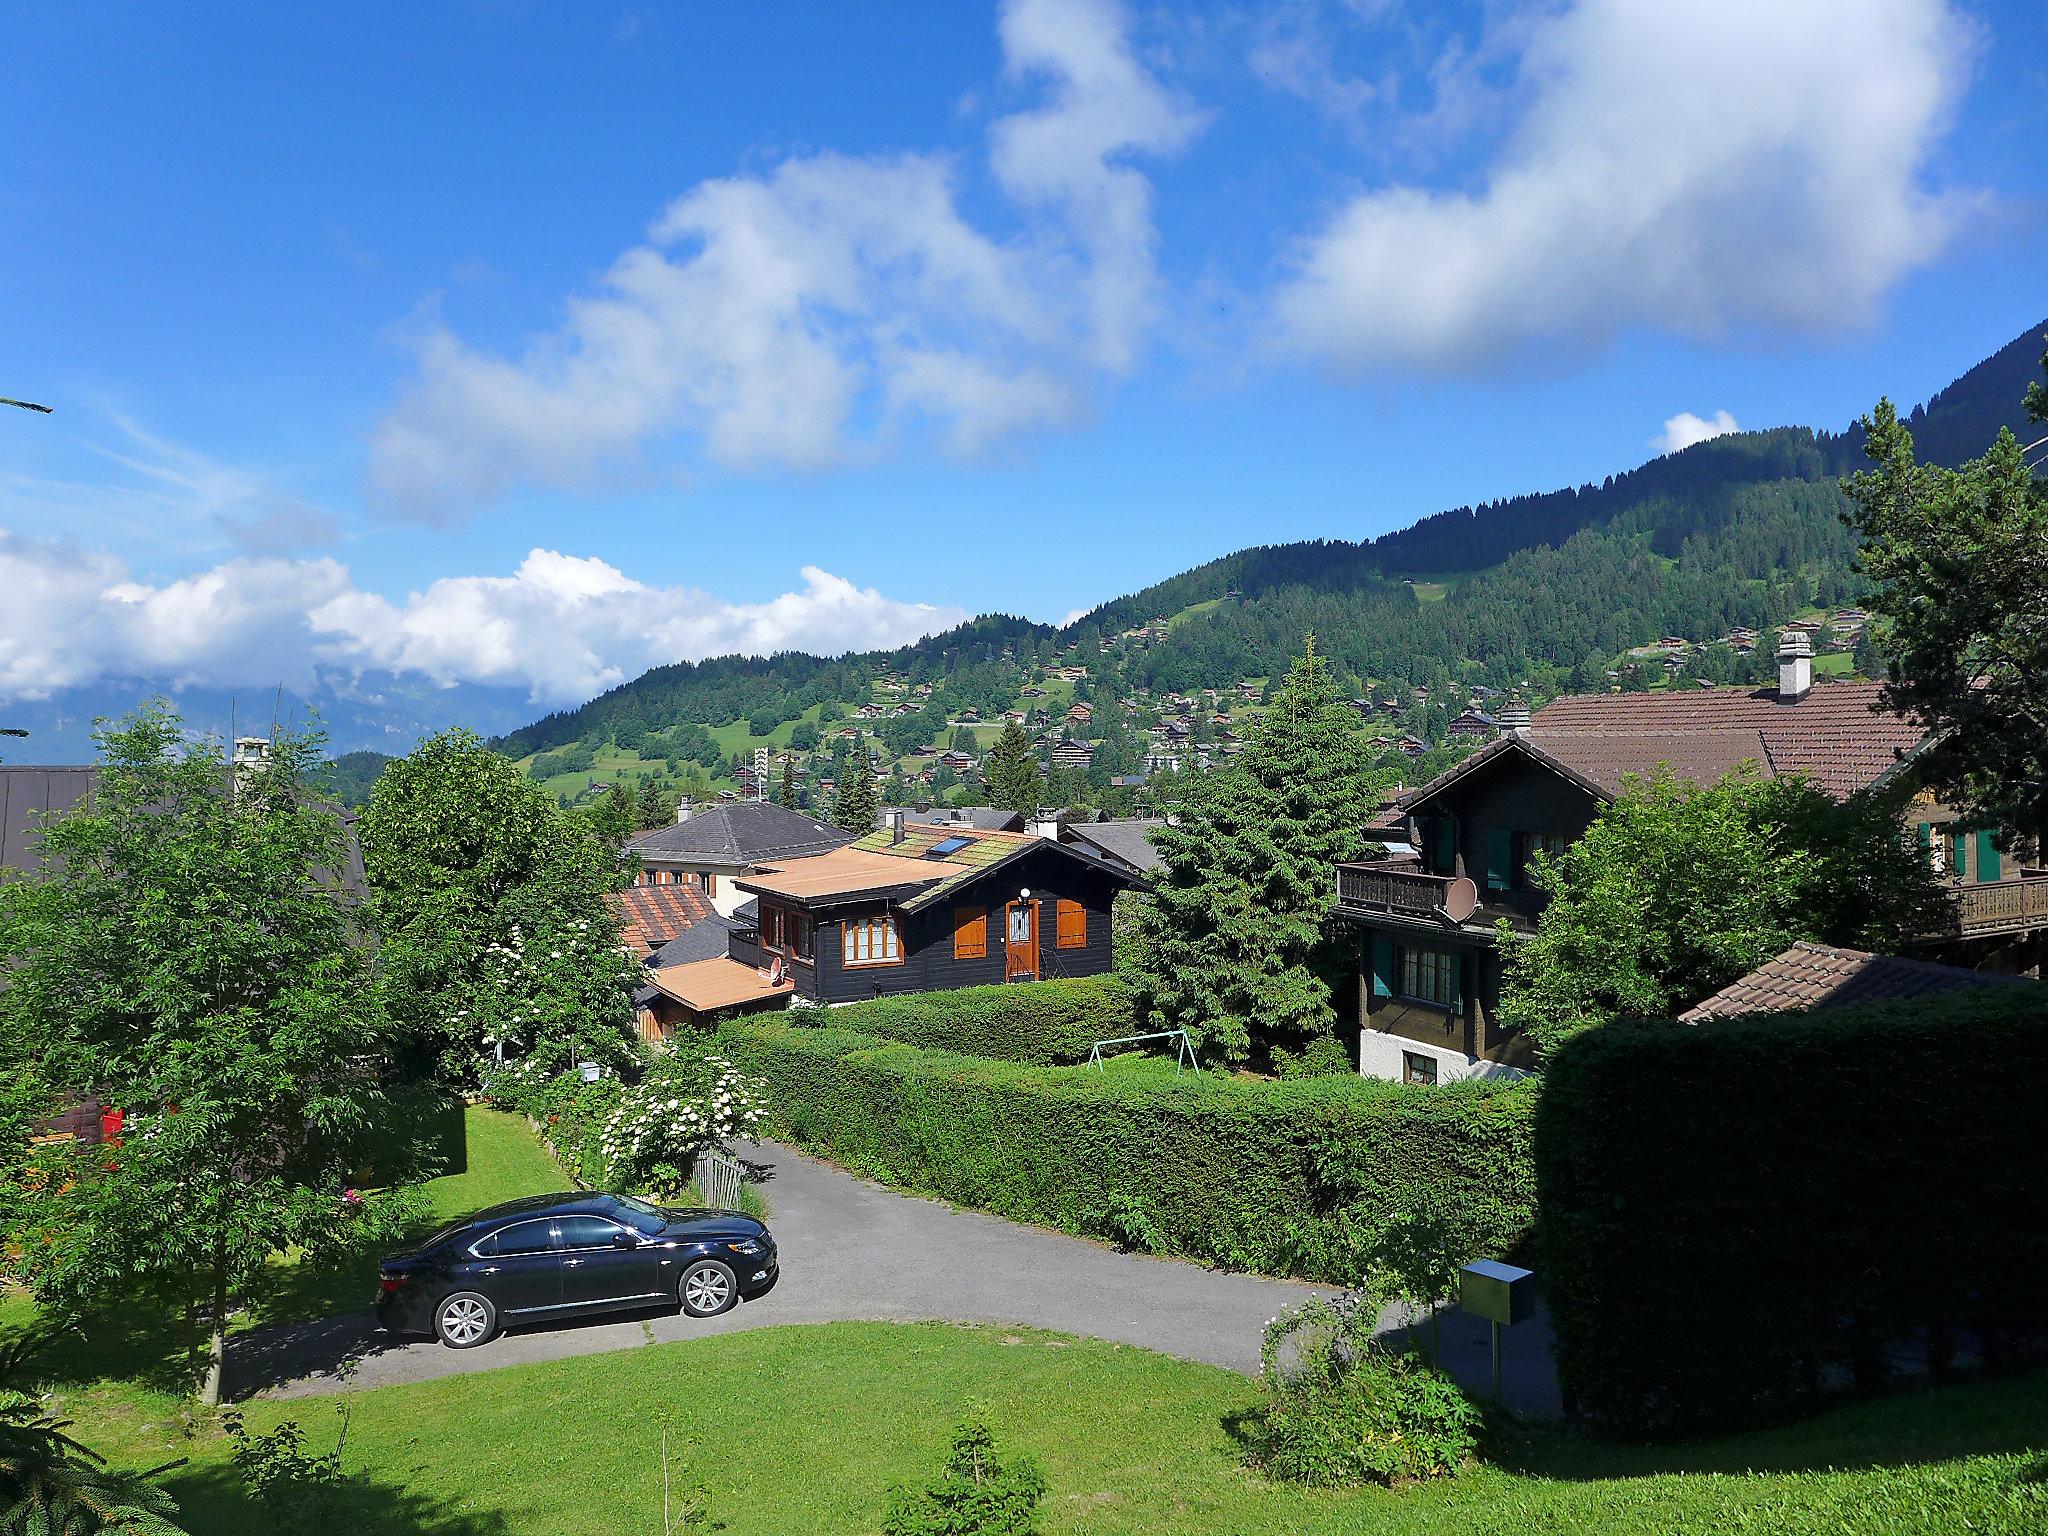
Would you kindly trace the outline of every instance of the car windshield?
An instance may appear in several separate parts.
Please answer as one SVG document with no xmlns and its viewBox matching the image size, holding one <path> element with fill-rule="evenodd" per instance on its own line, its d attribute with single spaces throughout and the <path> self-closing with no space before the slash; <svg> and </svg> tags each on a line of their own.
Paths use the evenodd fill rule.
<svg viewBox="0 0 2048 1536">
<path fill-rule="evenodd" d="M 621 1195 L 612 1195 L 612 1203 L 637 1227 L 643 1231 L 657 1230 L 666 1223 L 667 1218 L 658 1207 L 636 1197 Z"/>
</svg>

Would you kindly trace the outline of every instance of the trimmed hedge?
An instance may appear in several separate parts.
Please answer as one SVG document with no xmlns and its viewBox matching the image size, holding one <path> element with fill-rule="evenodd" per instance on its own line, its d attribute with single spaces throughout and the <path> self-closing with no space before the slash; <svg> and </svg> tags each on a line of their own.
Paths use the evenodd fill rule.
<svg viewBox="0 0 2048 1536">
<path fill-rule="evenodd" d="M 831 1011 L 832 1025 L 909 1044 L 991 1058 L 1046 1065 L 1077 1064 L 1086 1061 L 1096 1041 L 1133 1034 L 1132 1007 L 1126 985 L 1115 975 L 942 990 L 875 999 Z"/>
<path fill-rule="evenodd" d="M 1548 1065 L 1535 1129 L 1542 1215 L 1540 1240 L 1567 1403 L 1600 1430 L 1630 1435 L 1694 1432 L 1763 1422 L 1807 1409 L 1834 1391 L 1882 1387 L 1891 1350 L 1921 1351 L 1938 1374 L 1953 1347 L 1974 1341 L 1990 1366 L 2022 1358 L 2048 1340 L 2048 1120 L 2048 987 L 2008 987 L 1901 1003 L 1708 1024 L 1607 1027 L 1561 1048 Z"/>
<path fill-rule="evenodd" d="M 1360 1243 L 1385 1214 L 1423 1190 L 1448 1201 L 1474 1250 L 1503 1256 L 1518 1248 L 1534 1217 L 1530 1137 L 1535 1085 L 1460 1084 L 1430 1091 L 1350 1076 L 1259 1083 L 1209 1074 L 1176 1078 L 1163 1062 L 1117 1063 L 1110 1071 L 1025 1065 L 924 1049 L 842 1029 L 794 1025 L 784 1017 L 735 1021 L 721 1032 L 727 1053 L 767 1083 L 772 1132 L 849 1169 L 904 1188 L 1017 1220 L 1236 1268 L 1349 1284 L 1360 1278 Z"/>
</svg>

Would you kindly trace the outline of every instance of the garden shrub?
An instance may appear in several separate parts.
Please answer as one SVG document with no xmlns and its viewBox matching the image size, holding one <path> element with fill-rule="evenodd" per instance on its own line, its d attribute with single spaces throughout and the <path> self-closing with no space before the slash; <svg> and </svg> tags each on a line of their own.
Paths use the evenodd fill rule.
<svg viewBox="0 0 2048 1536">
<path fill-rule="evenodd" d="M 1708 1023 L 1607 1026 L 1561 1048 L 1546 1070 L 1535 1140 L 1542 1210 L 1541 1246 L 1566 1400 L 1595 1427 L 1618 1434 L 1688 1433 L 1758 1423 L 1808 1410 L 1833 1391 L 1883 1387 L 1896 1352 L 1921 1348 L 1936 1376 L 1973 1340 L 1989 1365 L 2022 1358 L 2048 1340 L 2048 1122 L 2039 1097 L 2048 1075 L 2048 989 L 2028 984 L 1890 1004 Z"/>
<path fill-rule="evenodd" d="M 917 1492 L 901 1486 L 891 1488 L 882 1536 L 1035 1536 L 1039 1530 L 1038 1511 L 1048 1483 L 1036 1461 L 1020 1455 L 1005 1463 L 997 1459 L 992 1433 L 978 1414 L 966 1419 L 954 1430 L 942 1474 Z"/>
<path fill-rule="evenodd" d="M 1132 1007 L 1125 983 L 1113 974 L 1091 977 L 941 990 L 871 1000 L 833 1011 L 830 1019 L 837 1026 L 905 1043 L 969 1055 L 1045 1065 L 1065 1065 L 1086 1062 L 1096 1041 L 1133 1034 Z"/>
<path fill-rule="evenodd" d="M 1263 1402 L 1249 1418 L 1247 1460 L 1274 1480 L 1321 1487 L 1400 1483 L 1455 1475 L 1474 1453 L 1481 1414 L 1456 1383 L 1412 1354 L 1394 1351 L 1371 1337 L 1381 1306 L 1377 1293 L 1353 1292 L 1336 1299 L 1311 1301 L 1268 1325 L 1262 1355 Z"/>
<path fill-rule="evenodd" d="M 1264 1082 L 1206 1073 L 1177 1076 L 1165 1063 L 1145 1062 L 1114 1070 L 1034 1066 L 917 1048 L 842 1029 L 758 1017 L 726 1025 L 721 1047 L 767 1086 L 769 1131 L 865 1176 L 1009 1218 L 1242 1269 L 1350 1283 L 1362 1272 L 1369 1243 L 1388 1217 L 1432 1190 L 1465 1253 L 1504 1256 L 1516 1250 L 1533 1218 L 1529 1137 L 1536 1085 L 1469 1082 L 1429 1090 L 1350 1076 Z"/>
</svg>

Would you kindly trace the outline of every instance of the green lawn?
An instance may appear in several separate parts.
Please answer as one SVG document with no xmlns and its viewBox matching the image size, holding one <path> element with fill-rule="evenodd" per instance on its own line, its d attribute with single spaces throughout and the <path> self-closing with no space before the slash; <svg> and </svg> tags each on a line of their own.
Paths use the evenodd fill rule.
<svg viewBox="0 0 2048 1536">
<path fill-rule="evenodd" d="M 1702 1445 L 1612 1448 L 1545 1431 L 1500 1452 L 1510 1467 L 1477 1467 L 1456 1481 L 1406 1490 L 1321 1493 L 1271 1486 L 1241 1468 L 1231 1424 L 1253 1398 L 1252 1384 L 1228 1372 L 1109 1344 L 1030 1331 L 938 1325 L 836 1324 L 723 1336 L 350 1394 L 346 1464 L 369 1480 L 341 1530 L 469 1536 L 660 1529 L 660 1432 L 711 1492 L 711 1512 L 736 1534 L 873 1533 L 888 1486 L 935 1469 L 950 1422 L 971 1404 L 986 1410 L 1004 1448 L 1038 1456 L 1050 1477 L 1047 1532 L 1432 1536 L 1454 1533 L 1992 1533 L 2038 1531 L 2048 1519 L 2048 1375 L 1861 1404 L 1793 1427 Z M 196 1533 L 252 1530 L 213 1430 L 130 1420 L 88 1426 L 85 1438 L 129 1462 L 180 1455 L 192 1460 L 167 1479 Z M 337 1399 L 249 1405 L 252 1428 L 296 1417 L 316 1451 L 331 1445 L 339 1423 Z"/>
<path fill-rule="evenodd" d="M 388 1165 L 364 1170 L 377 1184 L 428 1167 L 444 1170 L 424 1185 L 430 1206 L 417 1235 L 424 1236 L 455 1218 L 522 1195 L 569 1189 L 569 1180 L 522 1119 L 498 1110 L 464 1107 L 436 1096 L 406 1096 L 378 1154 Z M 41 1363 L 47 1378 L 83 1405 L 83 1411 L 124 1419 L 138 1415 L 176 1417 L 184 1412 L 180 1399 L 198 1341 L 185 1319 L 191 1297 L 166 1292 L 152 1303 L 135 1302 L 91 1319 L 85 1328 L 52 1339 Z M 235 1330 L 366 1309 L 375 1298 L 375 1253 L 341 1263 L 313 1264 L 278 1257 L 233 1324 Z M 12 1290 L 0 1295 L 0 1343 L 39 1329 L 41 1313 L 27 1293 Z"/>
</svg>

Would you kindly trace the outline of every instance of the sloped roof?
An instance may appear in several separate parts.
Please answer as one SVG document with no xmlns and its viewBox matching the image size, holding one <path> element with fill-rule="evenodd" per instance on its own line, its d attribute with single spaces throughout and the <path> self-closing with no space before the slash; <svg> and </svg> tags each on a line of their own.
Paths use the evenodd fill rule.
<svg viewBox="0 0 2048 1536">
<path fill-rule="evenodd" d="M 1681 1015 L 1681 1022 L 1698 1023 L 1756 1013 L 1792 1011 L 1882 1001 L 2008 984 L 2039 985 L 2030 979 L 1801 941 Z"/>
<path fill-rule="evenodd" d="M 781 983 L 772 983 L 756 968 L 724 956 L 651 971 L 648 980 L 655 989 L 701 1013 L 765 1000 L 794 991 L 794 982 L 786 977 Z"/>
<path fill-rule="evenodd" d="M 767 802 L 744 801 L 712 806 L 695 812 L 689 820 L 641 833 L 626 844 L 626 851 L 650 858 L 697 858 L 719 863 L 752 864 L 822 852 L 849 843 L 855 835 L 809 815 Z"/>
<path fill-rule="evenodd" d="M 1132 879 L 1122 867 L 1092 850 L 1027 834 L 981 830 L 953 825 L 906 824 L 900 841 L 886 828 L 867 834 L 849 846 L 807 858 L 791 860 L 735 882 L 742 889 L 804 901 L 889 896 L 907 910 L 919 910 L 955 887 L 1038 847 L 1092 865 L 1128 882 Z M 961 845 L 938 855 L 934 850 L 955 840 Z"/>
<path fill-rule="evenodd" d="M 1721 687 L 1683 691 L 1562 696 L 1538 711 L 1526 733 L 1505 735 L 1400 798 L 1399 805 L 1409 809 L 1504 756 L 1521 753 L 1568 778 L 1602 800 L 1620 795 L 1628 774 L 1644 775 L 1667 763 L 1676 777 L 1708 784 L 1748 761 L 1768 776 L 1804 775 L 1823 791 L 1840 799 L 1879 782 L 1926 740 L 1926 733 L 1912 721 L 1893 713 L 1873 710 L 1881 684 L 1818 681 L 1803 698 L 1783 701 L 1776 690 Z"/>
<path fill-rule="evenodd" d="M 1066 836 L 1089 846 L 1144 873 L 1152 873 L 1164 867 L 1164 860 L 1152 840 L 1152 832 L 1166 824 L 1162 818 L 1135 818 L 1088 823 L 1071 822 L 1066 825 Z"/>
<path fill-rule="evenodd" d="M 667 968 L 728 954 L 728 939 L 740 925 L 733 919 L 713 911 L 663 945 L 647 958 L 649 967 L 655 969 Z"/>
<path fill-rule="evenodd" d="M 691 880 L 669 885 L 635 885 L 611 894 L 610 900 L 621 921 L 622 943 L 636 951 L 644 951 L 665 943 L 711 915 L 712 909 L 703 891 Z"/>
</svg>

